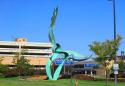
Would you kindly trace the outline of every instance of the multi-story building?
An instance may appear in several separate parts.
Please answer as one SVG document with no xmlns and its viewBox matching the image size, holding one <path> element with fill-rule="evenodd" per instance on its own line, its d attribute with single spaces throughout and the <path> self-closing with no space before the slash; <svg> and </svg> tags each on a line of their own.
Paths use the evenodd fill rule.
<svg viewBox="0 0 125 86">
<path fill-rule="evenodd" d="M 26 50 L 25 54 L 24 54 L 27 59 L 29 59 L 29 63 L 32 65 L 42 68 L 44 68 L 49 58 L 52 53 L 51 48 L 52 47 L 51 43 L 43 43 L 31 42 L 27 42 L 27 39 L 23 38 L 18 38 L 14 41 L 16 42 L 14 42 L 0 41 L 0 57 L 4 58 L 3 59 L 1 63 L 3 64 L 7 64 L 8 65 L 13 66 L 13 56 L 14 58 L 16 51 L 18 54 L 18 52 L 20 53 L 22 49 L 26 49 Z"/>
<path fill-rule="evenodd" d="M 48 60 L 50 57 L 52 53 L 51 47 L 52 49 L 52 45 L 51 43 L 29 42 L 28 43 L 27 39 L 23 38 L 17 38 L 16 40 L 12 42 L 4 41 L 0 41 L 0 58 L 4 59 L 0 62 L 3 64 L 9 65 L 10 66 L 14 66 L 13 62 L 13 58 L 15 55 L 15 53 L 19 53 L 22 52 L 23 49 L 26 49 L 26 53 L 25 51 L 24 55 L 28 60 L 29 58 L 29 63 L 32 65 L 34 65 L 34 67 L 42 69 L 45 69 L 45 65 L 47 64 Z M 80 71 L 81 69 L 83 70 L 83 74 L 89 74 L 94 75 L 92 74 L 100 75 L 104 76 L 105 75 L 105 71 L 102 69 L 93 69 L 93 66 L 97 65 L 98 63 L 94 61 L 85 61 L 81 62 L 75 63 L 77 65 L 73 66 Z M 69 61 L 68 63 L 65 63 L 62 70 L 62 73 L 66 74 L 70 74 L 70 69 L 71 65 Z M 60 63 L 60 60 L 55 60 L 54 65 L 55 63 L 54 67 L 55 66 L 54 68 L 55 70 Z M 124 59 L 125 57 L 125 56 L 118 56 L 118 58 L 120 58 Z"/>
</svg>

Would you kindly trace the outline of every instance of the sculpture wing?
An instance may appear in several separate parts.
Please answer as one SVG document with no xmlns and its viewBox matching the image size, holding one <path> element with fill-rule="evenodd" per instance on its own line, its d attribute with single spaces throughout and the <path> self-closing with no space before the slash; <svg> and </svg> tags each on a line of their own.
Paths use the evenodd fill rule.
<svg viewBox="0 0 125 86">
<path fill-rule="evenodd" d="M 53 16 L 51 18 L 51 22 L 50 27 L 53 28 L 55 24 L 56 19 L 58 14 L 58 7 L 56 7 L 55 9 L 54 7 Z"/>
<path fill-rule="evenodd" d="M 93 56 L 92 55 L 88 56 L 85 56 L 76 52 L 72 51 L 64 51 L 66 52 L 70 55 L 68 56 L 73 55 L 73 57 L 77 57 L 74 59 L 78 59 L 85 60 L 89 59 Z"/>
<path fill-rule="evenodd" d="M 53 15 L 51 18 L 51 22 L 49 30 L 49 40 L 54 46 L 56 42 L 55 43 L 54 31 L 53 33 L 55 23 L 58 13 L 58 7 L 56 8 L 54 8 Z"/>
</svg>

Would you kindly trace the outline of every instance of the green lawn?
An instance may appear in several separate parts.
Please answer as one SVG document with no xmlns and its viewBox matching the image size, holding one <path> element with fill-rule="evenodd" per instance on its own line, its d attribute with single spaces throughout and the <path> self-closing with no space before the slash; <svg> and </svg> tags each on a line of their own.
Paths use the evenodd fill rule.
<svg viewBox="0 0 125 86">
<path fill-rule="evenodd" d="M 43 80 L 20 80 L 17 78 L 0 78 L 0 86 L 71 86 L 71 83 L 69 79 L 59 80 L 55 81 Z M 78 82 L 78 86 L 104 86 L 104 81 L 84 81 L 80 80 L 82 81 L 79 80 Z M 118 85 L 116 86 L 125 86 L 125 82 L 118 82 Z M 109 84 L 110 86 L 114 86 L 114 83 L 113 82 L 109 82 Z"/>
</svg>

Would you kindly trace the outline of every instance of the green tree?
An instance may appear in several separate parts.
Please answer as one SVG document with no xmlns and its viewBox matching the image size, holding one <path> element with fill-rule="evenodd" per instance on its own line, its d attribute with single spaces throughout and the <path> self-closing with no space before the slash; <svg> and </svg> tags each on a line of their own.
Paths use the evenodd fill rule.
<svg viewBox="0 0 125 86">
<path fill-rule="evenodd" d="M 1 65 L 4 58 L 5 57 L 0 57 L 0 65 Z"/>
<path fill-rule="evenodd" d="M 27 50 L 25 49 L 21 49 L 21 51 L 20 52 L 16 52 L 14 58 L 13 57 L 13 62 L 16 66 L 17 72 L 19 73 L 19 77 L 22 76 L 26 76 L 28 73 L 30 68 L 33 67 L 29 64 L 29 60 L 23 55 L 25 54 Z"/>
<path fill-rule="evenodd" d="M 118 62 L 119 66 L 119 71 L 121 72 L 125 72 L 125 62 L 122 60 L 121 60 Z"/>
<path fill-rule="evenodd" d="M 118 51 L 120 44 L 120 42 L 122 38 L 120 35 L 117 35 L 116 40 L 107 40 L 103 42 L 99 42 L 95 41 L 91 44 L 89 46 L 91 51 L 93 51 L 97 57 L 96 58 L 95 60 L 100 64 L 102 65 L 105 70 L 106 74 L 106 86 L 108 85 L 108 80 L 109 72 L 111 69 L 110 70 L 109 65 L 111 65 L 111 61 L 114 60 L 114 59 L 116 55 L 117 50 Z"/>
<path fill-rule="evenodd" d="M 4 76 L 4 73 L 7 71 L 8 67 L 7 65 L 2 64 L 2 60 L 3 62 L 4 57 L 0 57 L 0 76 Z"/>
</svg>

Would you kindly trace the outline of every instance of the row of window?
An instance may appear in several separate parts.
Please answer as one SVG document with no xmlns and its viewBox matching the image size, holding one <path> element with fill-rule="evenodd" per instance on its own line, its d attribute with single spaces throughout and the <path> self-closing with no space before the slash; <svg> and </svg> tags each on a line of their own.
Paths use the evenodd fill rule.
<svg viewBox="0 0 125 86">
<path fill-rule="evenodd" d="M 28 49 L 50 49 L 52 47 L 42 46 L 43 47 L 37 46 L 21 46 L 21 48 Z M 12 46 L 8 45 L 0 45 L 0 48 L 19 48 L 19 46 L 18 46 L 10 45 Z"/>
</svg>

